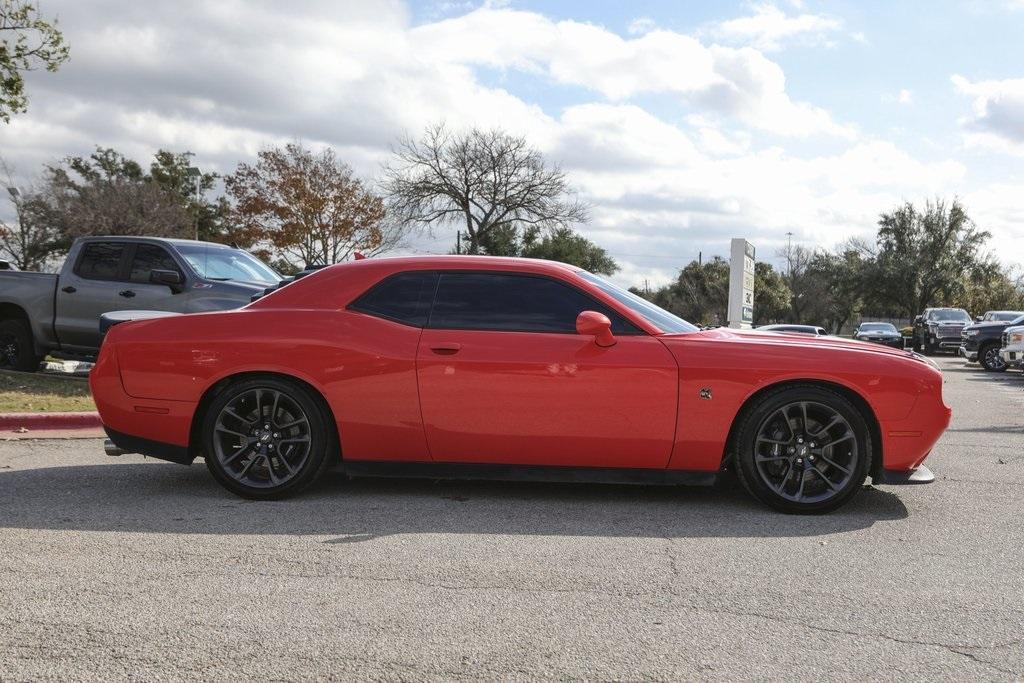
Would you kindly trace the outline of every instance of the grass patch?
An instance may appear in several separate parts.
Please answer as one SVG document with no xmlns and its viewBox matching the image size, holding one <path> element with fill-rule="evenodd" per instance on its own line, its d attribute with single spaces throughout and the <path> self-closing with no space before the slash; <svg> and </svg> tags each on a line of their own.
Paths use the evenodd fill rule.
<svg viewBox="0 0 1024 683">
<path fill-rule="evenodd" d="M 48 376 L 44 374 L 0 371 L 0 413 L 27 412 L 94 411 L 95 405 L 90 394 L 88 382 L 82 379 Z"/>
</svg>

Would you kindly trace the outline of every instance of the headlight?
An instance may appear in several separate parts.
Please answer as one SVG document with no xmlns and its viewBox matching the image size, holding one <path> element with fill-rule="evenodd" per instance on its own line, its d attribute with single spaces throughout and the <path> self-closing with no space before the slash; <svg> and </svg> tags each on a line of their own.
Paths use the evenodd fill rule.
<svg viewBox="0 0 1024 683">
<path fill-rule="evenodd" d="M 974 336 L 978 335 L 980 331 L 978 330 L 970 330 L 966 331 L 966 336 Z"/>
<path fill-rule="evenodd" d="M 1011 344 L 1024 343 L 1024 332 L 1014 332 L 1009 335 L 1008 342 Z"/>
</svg>

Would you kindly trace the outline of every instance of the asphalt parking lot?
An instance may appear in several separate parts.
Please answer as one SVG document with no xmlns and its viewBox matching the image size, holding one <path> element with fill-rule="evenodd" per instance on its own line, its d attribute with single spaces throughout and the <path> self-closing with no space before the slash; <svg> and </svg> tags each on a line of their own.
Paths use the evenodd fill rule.
<svg viewBox="0 0 1024 683">
<path fill-rule="evenodd" d="M 200 462 L 188 468 L 130 457 L 107 458 L 98 440 L 0 442 L 0 674 L 4 680 L 35 679 L 443 678 L 738 679 L 766 678 L 1013 679 L 1024 677 L 1024 375 L 1014 372 L 995 377 L 953 358 L 941 358 L 954 422 L 928 462 L 939 479 L 932 486 L 866 489 L 847 508 L 820 518 L 785 516 L 760 507 L 737 490 L 345 480 L 337 474 L 297 500 L 258 504 L 234 498 L 216 486 Z"/>
</svg>

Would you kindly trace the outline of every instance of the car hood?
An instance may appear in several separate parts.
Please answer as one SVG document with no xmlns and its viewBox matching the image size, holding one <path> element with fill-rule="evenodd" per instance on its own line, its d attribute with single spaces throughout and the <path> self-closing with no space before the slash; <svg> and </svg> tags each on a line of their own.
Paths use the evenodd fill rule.
<svg viewBox="0 0 1024 683">
<path fill-rule="evenodd" d="M 964 327 L 965 330 L 998 330 L 1010 327 L 1010 323 L 1003 321 L 990 321 L 986 322 L 969 324 Z"/>
<path fill-rule="evenodd" d="M 874 335 L 875 336 L 898 336 L 901 334 L 897 331 L 889 330 L 861 330 L 858 334 L 862 336 Z"/>
<path fill-rule="evenodd" d="M 893 357 L 914 358 L 913 351 L 901 350 L 868 342 L 829 336 L 816 336 L 799 333 L 785 333 L 766 331 L 717 328 L 698 332 L 663 335 L 666 340 L 692 335 L 700 335 L 706 338 L 750 343 L 769 346 L 809 349 L 836 350 L 847 350 L 853 352 L 879 354 Z"/>
</svg>

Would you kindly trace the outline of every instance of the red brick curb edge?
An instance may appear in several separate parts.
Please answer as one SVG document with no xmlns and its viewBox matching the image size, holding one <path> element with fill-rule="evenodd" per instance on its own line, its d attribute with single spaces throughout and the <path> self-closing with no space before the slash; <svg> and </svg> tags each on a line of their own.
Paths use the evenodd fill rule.
<svg viewBox="0 0 1024 683">
<path fill-rule="evenodd" d="M 24 429 L 33 431 L 44 430 L 83 429 L 98 428 L 102 426 L 98 412 L 38 412 L 36 413 L 0 413 L 0 431 L 10 431 Z"/>
</svg>

